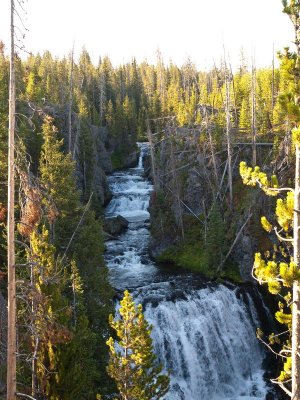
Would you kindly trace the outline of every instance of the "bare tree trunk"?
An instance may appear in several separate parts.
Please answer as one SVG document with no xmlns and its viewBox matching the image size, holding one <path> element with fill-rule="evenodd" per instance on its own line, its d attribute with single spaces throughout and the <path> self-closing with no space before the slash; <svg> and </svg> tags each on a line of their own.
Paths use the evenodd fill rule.
<svg viewBox="0 0 300 400">
<path fill-rule="evenodd" d="M 291 399 L 296 400 L 300 400 L 300 359 L 299 355 L 300 351 L 300 283 L 299 279 L 295 279 L 293 283 L 293 295 L 292 318 L 292 392 Z M 293 228 L 294 242 L 293 240 L 294 252 L 294 262 L 299 272 L 300 264 L 300 195 L 300 147 L 298 143 L 295 144 L 295 154 L 296 158 L 295 165 L 295 180 L 294 203 Z M 290 1 L 289 4 L 291 6 L 289 12 L 285 11 L 289 16 L 294 26 L 295 34 L 296 56 L 297 54 L 296 64 L 299 68 L 300 54 L 300 17 L 299 13 L 300 9 L 299 3 Z M 295 93 L 294 101 L 295 105 L 299 106 L 299 92 Z M 299 84 L 299 75 L 295 73 L 294 77 L 296 86 Z"/>
<path fill-rule="evenodd" d="M 300 288 L 299 281 L 297 278 L 293 283 L 293 298 L 292 321 L 292 400 L 300 400 L 300 359 L 299 355 L 300 351 Z M 300 226 L 300 212 L 299 214 L 300 206 L 300 150 L 299 145 L 296 145 L 296 161 L 294 202 L 294 262 L 299 269 L 300 263 L 300 236 L 299 232 Z"/>
<path fill-rule="evenodd" d="M 180 198 L 178 181 L 177 176 L 175 159 L 174 154 L 174 148 L 173 144 L 174 136 L 170 126 L 168 126 L 167 131 L 168 131 L 170 146 L 170 159 L 173 178 L 173 190 L 175 191 L 176 197 L 176 204 L 178 215 L 178 221 L 181 231 L 182 241 L 185 238 L 183 222 L 182 215 L 181 202 Z"/>
<path fill-rule="evenodd" d="M 164 69 L 164 64 L 162 55 L 159 49 L 158 49 L 156 54 L 157 58 L 157 69 L 158 85 L 160 96 L 162 108 L 163 113 L 165 110 L 165 97 L 166 97 Z"/>
<path fill-rule="evenodd" d="M 74 153 L 72 153 L 72 114 L 73 94 L 73 82 L 74 62 L 74 43 L 73 46 L 71 56 L 71 61 L 70 80 L 69 97 L 69 101 L 68 120 L 68 150 L 74 157 Z"/>
<path fill-rule="evenodd" d="M 7 357 L 7 400 L 16 400 L 16 293 L 15 270 L 15 247 L 14 238 L 15 226 L 14 207 L 15 201 L 14 162 L 14 150 L 15 144 L 14 140 L 15 124 L 15 57 L 14 34 L 14 8 L 15 10 L 14 0 L 11 0 L 11 43 L 10 66 L 9 101 L 9 127 L 8 150 L 8 208 L 7 231 L 8 283 L 8 334 Z"/>
<path fill-rule="evenodd" d="M 37 376 L 37 355 L 39 344 L 39 340 L 37 332 L 36 322 L 34 320 L 33 324 L 32 346 L 34 350 L 32 357 L 31 375 L 32 379 L 31 386 L 32 384 L 32 391 L 31 395 L 35 398 L 37 394 L 38 383 Z M 35 318 L 37 314 L 36 299 L 34 294 L 31 302 L 31 306 L 32 318 L 35 319 Z M 35 283 L 34 269 L 34 265 L 31 265 L 31 285 L 32 291 L 34 291 Z"/>
<path fill-rule="evenodd" d="M 74 325 L 76 329 L 77 323 L 77 309 L 76 292 L 75 283 L 75 279 L 73 278 L 72 284 L 73 300 L 73 311 Z"/>
<path fill-rule="evenodd" d="M 218 180 L 219 182 L 218 171 L 217 166 L 215 153 L 212 135 L 212 127 L 208 117 L 206 108 L 204 108 L 205 116 L 207 131 L 209 138 L 209 140 L 211 152 L 213 164 L 214 173 L 215 177 L 215 181 L 216 189 L 218 186 Z"/>
<path fill-rule="evenodd" d="M 251 84 L 251 88 L 252 107 L 252 117 L 251 121 L 252 135 L 252 164 L 253 168 L 256 166 L 257 162 L 256 140 L 256 134 L 257 136 L 256 127 L 256 84 L 255 67 L 253 59 L 252 61 Z"/>
<path fill-rule="evenodd" d="M 99 106 L 100 122 L 102 127 L 104 125 L 104 121 L 105 103 L 106 98 L 105 95 L 105 84 L 106 86 L 104 72 L 100 71 L 99 91 Z"/>
<path fill-rule="evenodd" d="M 232 67 L 230 63 L 230 71 L 232 82 L 233 94 L 234 112 L 235 127 L 238 128 L 238 116 L 236 102 L 236 93 L 234 80 L 234 76 L 232 71 Z"/>
<path fill-rule="evenodd" d="M 151 164 L 152 173 L 153 179 L 154 188 L 157 192 L 159 186 L 159 182 L 157 177 L 156 172 L 155 158 L 153 145 L 152 134 L 150 128 L 149 120 L 147 120 L 147 133 L 148 139 L 150 146 Z"/>
<path fill-rule="evenodd" d="M 271 114 L 272 130 L 273 128 L 273 119 L 275 100 L 274 95 L 275 97 L 275 71 L 274 54 L 274 42 L 272 47 L 273 51 L 272 58 L 272 116 Z"/>
<path fill-rule="evenodd" d="M 225 81 L 226 89 L 225 102 L 226 124 L 226 135 L 227 147 L 228 169 L 228 175 L 229 197 L 229 205 L 231 211 L 233 207 L 233 190 L 232 167 L 232 154 L 231 133 L 231 129 L 230 106 L 230 81 L 228 75 L 227 77 L 226 64 L 225 66 L 225 72 L 226 76 Z"/>
</svg>

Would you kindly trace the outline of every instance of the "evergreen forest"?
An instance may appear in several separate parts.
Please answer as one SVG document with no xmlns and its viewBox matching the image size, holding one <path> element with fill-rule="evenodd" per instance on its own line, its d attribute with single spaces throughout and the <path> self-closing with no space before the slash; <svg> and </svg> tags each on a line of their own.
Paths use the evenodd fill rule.
<svg viewBox="0 0 300 400">
<path fill-rule="evenodd" d="M 199 352 L 209 351 L 203 360 L 208 372 L 202 376 L 207 385 L 201 397 L 193 397 L 181 381 L 194 382 L 189 365 L 188 349 L 177 339 L 179 361 L 173 362 L 172 340 L 158 333 L 156 323 L 163 332 L 180 330 L 167 321 L 168 312 L 161 311 L 161 301 L 167 303 L 177 319 L 184 301 L 189 305 L 183 314 L 196 319 L 200 289 L 230 296 L 229 289 L 237 292 L 230 305 L 249 313 L 256 345 L 259 357 L 265 358 L 265 383 L 243 395 L 250 399 L 300 399 L 300 369 L 299 272 L 300 250 L 299 233 L 300 215 L 300 3 L 295 0 L 285 0 L 282 8 L 294 27 L 296 50 L 287 47 L 279 51 L 265 68 L 259 68 L 241 52 L 239 68 L 233 69 L 227 57 L 207 71 L 200 71 L 189 58 L 180 66 L 165 60 L 158 49 L 155 64 L 133 60 L 116 67 L 107 55 L 94 64 L 87 50 L 83 48 L 77 60 L 72 51 L 60 59 L 46 51 L 41 54 L 11 54 L 8 43 L 0 42 L 0 399 L 67 400 L 121 399 L 126 400 L 182 399 L 191 400 L 243 398 L 208 395 L 207 386 L 215 387 L 232 378 L 215 376 L 210 357 L 219 357 L 206 342 L 187 328 L 184 333 Z M 117 275 L 125 256 L 132 257 L 136 265 L 155 263 L 159 277 L 168 275 L 169 295 L 163 295 L 155 286 L 159 280 L 155 274 L 140 286 L 138 275 L 116 284 L 112 265 L 117 264 Z M 15 220 L 12 240 L 14 244 L 15 302 L 16 374 L 12 395 L 6 378 L 14 367 L 10 360 L 10 301 L 10 217 L 13 213 Z M 142 228 L 150 232 L 146 253 L 141 252 L 137 262 L 133 255 L 133 242 L 119 251 L 117 246 L 128 232 L 136 232 L 141 247 L 145 233 L 130 213 L 138 200 L 143 206 Z M 11 144 L 12 61 L 15 93 L 13 164 L 14 186 L 12 186 L 10 167 Z M 219 316 L 213 318 L 216 335 L 225 339 L 223 348 L 234 346 L 234 339 L 225 341 L 228 328 L 219 328 Z M 121 190 L 120 178 L 138 182 L 134 188 Z M 183 365 L 180 380 L 173 382 L 178 363 Z M 240 372 L 251 382 L 257 370 Z M 192 362 L 197 364 L 197 355 L 191 354 Z M 11 186 L 15 199 L 11 207 Z M 124 212 L 115 211 L 124 206 Z M 127 203 L 120 197 L 125 194 Z"/>
</svg>

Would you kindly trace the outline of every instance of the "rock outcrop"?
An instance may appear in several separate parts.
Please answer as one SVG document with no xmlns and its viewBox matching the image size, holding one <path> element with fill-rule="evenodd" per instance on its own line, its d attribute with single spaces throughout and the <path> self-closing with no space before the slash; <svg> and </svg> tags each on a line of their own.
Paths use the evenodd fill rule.
<svg viewBox="0 0 300 400">
<path fill-rule="evenodd" d="M 119 215 L 115 217 L 106 218 L 104 221 L 103 226 L 104 232 L 105 232 L 113 236 L 115 236 L 121 233 L 125 230 L 127 229 L 129 223 L 125 218 L 120 215 Z"/>
<path fill-rule="evenodd" d="M 257 189 L 247 187 L 243 185 L 239 173 L 239 161 L 251 159 L 251 148 L 239 153 L 235 161 L 233 172 L 234 197 L 233 212 L 229 207 L 229 200 L 226 167 L 226 151 L 219 151 L 215 158 L 215 163 L 219 174 L 216 185 L 215 171 L 210 149 L 200 147 L 195 140 L 181 135 L 179 129 L 179 136 L 173 140 L 173 150 L 166 139 L 156 146 L 156 171 L 159 184 L 152 196 L 150 201 L 151 231 L 150 253 L 154 258 L 169 261 L 176 262 L 176 256 L 172 255 L 179 249 L 180 256 L 185 255 L 180 260 L 189 258 L 191 263 L 195 264 L 195 256 L 188 253 L 196 249 L 198 259 L 202 262 L 207 262 L 209 271 L 217 270 L 229 249 L 231 249 L 229 261 L 231 265 L 235 264 L 238 268 L 243 281 L 253 281 L 252 270 L 255 251 L 266 251 L 273 246 L 266 232 L 260 226 L 260 216 L 271 214 L 274 207 L 274 200 L 265 196 Z M 222 236 L 214 239 L 223 247 L 222 254 L 215 248 L 215 244 L 208 243 L 210 226 L 213 222 L 212 212 L 215 199 L 218 205 L 219 215 L 217 219 L 222 226 L 213 233 Z M 151 176 L 151 166 L 149 158 L 145 162 L 145 175 Z M 252 216 L 241 232 L 239 231 L 247 219 L 250 208 Z M 214 249 L 215 254 L 211 254 L 210 246 Z M 175 160 L 171 161 L 171 151 Z"/>
</svg>

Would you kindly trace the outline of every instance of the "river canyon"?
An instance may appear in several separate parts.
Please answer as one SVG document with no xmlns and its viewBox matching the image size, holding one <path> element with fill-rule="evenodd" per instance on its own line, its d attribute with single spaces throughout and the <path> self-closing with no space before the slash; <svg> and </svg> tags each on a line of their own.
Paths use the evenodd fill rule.
<svg viewBox="0 0 300 400">
<path fill-rule="evenodd" d="M 273 398 L 272 390 L 264 378 L 263 362 L 266 355 L 265 350 L 256 337 L 255 331 L 262 323 L 261 318 L 268 319 L 268 312 L 257 289 L 226 283 L 212 282 L 196 274 L 169 266 L 162 266 L 155 263 L 148 254 L 148 247 L 150 238 L 148 209 L 150 196 L 153 189 L 151 182 L 144 177 L 143 157 L 149 150 L 147 143 L 139 144 L 140 154 L 138 165 L 134 168 L 113 173 L 108 179 L 113 197 L 106 209 L 106 217 L 123 216 L 129 223 L 128 228 L 116 238 L 106 242 L 105 258 L 109 269 L 111 284 L 119 295 L 127 288 L 132 294 L 137 303 L 142 303 L 145 315 L 152 328 L 152 335 L 155 352 L 158 358 L 169 372 L 171 379 L 170 390 L 165 399 L 170 400 L 243 400 Z M 260 312 L 256 311 L 260 302 Z"/>
</svg>

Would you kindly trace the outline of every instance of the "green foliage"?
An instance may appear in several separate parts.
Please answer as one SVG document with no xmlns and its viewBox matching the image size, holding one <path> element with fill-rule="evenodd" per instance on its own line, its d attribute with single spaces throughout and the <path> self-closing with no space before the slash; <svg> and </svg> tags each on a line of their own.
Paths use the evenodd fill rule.
<svg viewBox="0 0 300 400">
<path fill-rule="evenodd" d="M 300 143 L 300 126 L 297 127 L 292 130 L 292 140 L 294 145 L 298 145 L 299 147 Z"/>
<path fill-rule="evenodd" d="M 292 372 L 292 358 L 288 356 L 286 362 L 284 362 L 284 366 L 283 371 L 281 371 L 278 379 L 281 383 L 282 382 L 289 380 Z"/>
<path fill-rule="evenodd" d="M 230 259 L 225 265 L 220 274 L 215 273 L 219 263 L 212 263 L 212 258 L 200 241 L 192 243 L 186 243 L 176 246 L 171 246 L 158 257 L 158 262 L 169 263 L 173 263 L 177 266 L 202 274 L 207 277 L 212 278 L 222 278 L 231 280 L 234 282 L 241 282 L 241 278 L 240 273 L 236 264 Z"/>
<path fill-rule="evenodd" d="M 62 294 L 66 283 L 65 278 L 60 265 L 56 262 L 54 246 L 49 243 L 49 233 L 43 225 L 41 232 L 33 231 L 30 237 L 30 245 L 26 252 L 27 263 L 30 263 L 32 269 L 31 276 L 32 287 L 31 300 L 32 314 L 27 317 L 31 323 L 30 338 L 32 345 L 36 347 L 37 359 L 35 372 L 37 381 L 35 387 L 35 391 L 38 391 L 45 395 L 56 399 L 55 394 L 57 387 L 55 384 L 57 377 L 57 370 L 59 367 L 57 356 L 57 348 L 69 342 L 71 338 L 68 328 L 69 310 L 66 298 Z M 64 309 L 64 313 L 59 312 Z"/>
<path fill-rule="evenodd" d="M 108 331 L 107 315 L 112 309 L 112 294 L 103 260 L 102 228 L 93 211 L 87 211 L 66 253 L 66 249 L 84 210 L 79 198 L 86 204 L 93 189 L 95 164 L 91 124 L 106 126 L 109 131 L 106 144 L 112 153 L 113 169 L 122 168 L 127 154 L 132 151 L 137 135 L 145 137 L 145 119 L 174 114 L 181 126 L 191 126 L 201 124 L 203 116 L 199 112 L 199 105 L 206 105 L 213 113 L 209 116 L 213 129 L 213 144 L 220 147 L 223 139 L 224 117 L 223 107 L 224 81 L 221 71 L 198 72 L 189 60 L 180 68 L 172 64 L 166 67 L 160 55 L 156 66 L 144 62 L 138 66 L 135 60 L 114 69 L 108 57 L 104 57 L 97 66 L 93 65 L 87 51 L 83 49 L 78 63 L 73 66 L 73 98 L 72 111 L 78 113 L 80 122 L 76 153 L 77 162 L 83 177 L 84 194 L 77 191 L 75 181 L 75 165 L 71 156 L 64 154 L 62 136 L 67 130 L 62 122 L 59 134 L 50 118 L 46 117 L 40 130 L 41 118 L 37 115 L 31 119 L 36 131 L 20 115 L 28 115 L 27 99 L 38 109 L 51 110 L 59 121 L 69 108 L 70 94 L 71 57 L 57 59 L 47 52 L 42 55 L 31 56 L 25 61 L 16 59 L 18 103 L 18 128 L 32 162 L 31 173 L 40 178 L 43 208 L 51 212 L 43 220 L 50 229 L 50 238 L 39 228 L 41 237 L 33 239 L 39 243 L 39 263 L 50 272 L 54 268 L 53 259 L 62 270 L 56 271 L 62 282 L 57 285 L 59 293 L 51 283 L 39 283 L 44 293 L 48 293 L 59 322 L 66 330 L 68 338 L 45 350 L 45 361 L 55 372 L 46 386 L 53 399 L 94 398 L 96 385 L 104 388 L 107 384 L 107 377 L 104 373 L 107 353 L 104 341 Z M 272 127 L 278 132 L 278 138 L 285 130 L 284 123 L 289 120 L 294 126 L 300 117 L 298 105 L 299 84 L 294 77 L 299 68 L 297 57 L 287 49 L 280 57 L 282 67 L 274 73 L 276 81 L 272 82 L 273 70 L 258 70 L 256 74 L 257 128 L 259 135 Z M 220 210 L 213 208 L 210 215 L 206 247 L 200 243 L 204 243 L 204 230 L 187 222 L 186 242 L 168 255 L 175 263 L 213 276 L 216 262 L 212 255 L 221 260 L 230 235 L 226 230 Z M 4 231 L 3 217 L 5 213 L 6 195 L 5 183 L 7 166 L 8 82 L 9 62 L 4 53 L 0 51 L 0 225 L 0 232 Z M 244 67 L 234 77 L 238 126 L 250 130 L 250 88 L 251 76 Z M 176 223 L 165 193 L 158 193 L 157 221 L 161 222 L 152 228 L 162 236 L 168 228 L 173 239 L 176 235 Z M 279 224 L 290 238 L 292 228 L 292 193 L 286 198 L 279 198 L 276 209 Z M 278 191 L 271 191 L 267 188 L 278 189 L 278 184 L 275 178 L 268 179 L 259 169 L 249 170 L 245 164 L 243 172 L 248 185 L 252 186 L 259 182 L 268 194 L 278 195 Z M 282 285 L 289 284 L 295 273 L 292 263 L 279 261 L 273 269 L 284 277 Z M 73 299 L 74 292 L 70 289 L 71 282 L 75 282 L 77 303 L 77 321 L 75 326 Z M 238 277 L 235 266 L 228 265 L 223 274 Z M 5 254 L 1 249 L 0 256 L 1 269 L 5 269 Z M 273 226 L 265 219 L 261 222 L 268 231 L 272 231 Z M 285 11 L 292 16 L 294 5 L 290 1 Z M 297 129 L 293 133 L 294 144 L 299 142 L 299 133 Z M 78 367 L 71 362 L 78 353 Z M 64 265 L 59 265 L 59 259 L 64 254 Z M 278 291 L 276 284 L 271 285 L 273 291 Z M 203 144 L 207 143 L 207 137 L 203 136 Z M 101 350 L 96 350 L 100 342 Z"/>
<path fill-rule="evenodd" d="M 242 178 L 245 185 L 254 186 L 259 185 L 265 193 L 271 196 L 277 196 L 279 191 L 278 190 L 278 182 L 276 177 L 277 176 L 273 175 L 270 180 L 265 172 L 261 172 L 260 167 L 256 166 L 256 168 L 248 167 L 246 163 L 242 161 L 240 164 L 240 174 Z"/>
<path fill-rule="evenodd" d="M 76 188 L 74 172 L 75 166 L 70 154 L 64 155 L 62 151 L 62 141 L 57 140 L 57 130 L 53 124 L 53 119 L 50 117 L 45 117 L 42 131 L 44 142 L 42 149 L 40 159 L 40 178 L 42 185 L 46 188 L 47 192 L 51 199 L 55 204 L 61 215 L 63 217 L 71 210 L 73 211 L 78 204 L 79 200 L 78 192 Z"/>
<path fill-rule="evenodd" d="M 49 232 L 43 227 L 41 232 L 35 231 L 30 236 L 30 248 L 28 248 L 26 258 L 33 266 L 31 277 L 35 289 L 31 291 L 32 311 L 31 315 L 26 314 L 21 316 L 26 322 L 31 321 L 30 340 L 33 346 L 37 342 L 37 362 L 36 371 L 37 379 L 35 392 L 56 400 L 70 400 L 76 398 L 94 399 L 97 391 L 96 383 L 99 379 L 99 369 L 94 355 L 96 347 L 96 335 L 91 331 L 86 313 L 81 279 L 74 260 L 71 263 L 70 268 L 72 272 L 71 278 L 72 297 L 68 299 L 67 292 L 69 287 L 68 268 L 63 269 L 60 263 L 60 259 L 55 256 L 55 247 L 49 243 Z"/>
<path fill-rule="evenodd" d="M 157 364 L 156 358 L 153 352 L 153 348 L 151 336 L 151 328 L 147 322 L 142 312 L 142 305 L 136 306 L 130 293 L 126 290 L 120 304 L 121 306 L 119 310 L 120 318 L 115 321 L 110 314 L 110 325 L 116 332 L 118 339 L 118 347 L 111 336 L 107 342 L 110 352 L 110 357 L 109 364 L 107 369 L 109 374 L 116 382 L 121 399 L 128 400 L 153 400 L 162 398 L 167 392 L 169 388 L 169 376 L 161 374 L 162 366 Z"/>
<path fill-rule="evenodd" d="M 294 203 L 294 193 L 291 191 L 286 194 L 286 197 L 283 199 L 278 199 L 276 203 L 276 209 L 275 211 L 277 219 L 278 224 L 282 227 L 285 232 L 288 232 L 291 228 L 293 223 Z"/>
<path fill-rule="evenodd" d="M 261 224 L 264 229 L 269 233 L 271 232 L 273 228 L 272 226 L 265 216 L 264 216 L 262 217 L 261 218 Z"/>
<path fill-rule="evenodd" d="M 112 309 L 112 305 L 111 301 L 113 293 L 112 289 L 108 282 L 108 272 L 104 264 L 103 256 L 104 248 L 102 236 L 102 227 L 99 221 L 96 220 L 94 212 L 90 211 L 86 213 L 83 223 L 79 229 L 76 237 L 71 247 L 70 252 L 76 261 L 84 287 L 89 289 L 84 291 L 84 295 L 88 314 L 91 324 L 95 330 L 100 331 L 104 334 L 107 329 L 107 325 L 106 318 Z"/>
<path fill-rule="evenodd" d="M 267 284 L 269 292 L 275 295 L 286 293 L 287 288 L 292 288 L 294 280 L 300 280 L 300 272 L 298 266 L 294 263 L 293 258 L 287 257 L 287 252 L 283 249 L 280 254 L 275 248 L 273 258 L 265 260 L 260 253 L 255 253 L 254 270 L 254 274 L 259 282 Z M 240 173 L 244 184 L 252 186 L 258 184 L 267 195 L 271 196 L 275 196 L 279 195 L 280 191 L 276 177 L 269 179 L 265 173 L 261 172 L 259 167 L 251 168 L 244 162 L 240 162 Z M 294 192 L 290 189 L 284 198 L 277 198 L 275 214 L 277 223 L 285 234 L 285 237 L 280 237 L 281 240 L 293 241 L 290 236 L 293 226 L 294 204 Z M 285 303 L 279 302 L 279 311 L 274 315 L 279 323 L 286 325 L 290 331 L 291 329 L 292 316 L 291 311 L 291 296 L 289 291 L 284 297 Z M 282 352 L 286 360 L 284 364 L 284 368 L 277 380 L 284 381 L 290 379 L 291 375 L 291 367 L 290 344 L 288 339 L 285 343 Z M 265 217 L 261 217 L 261 223 L 266 232 L 278 231 Z M 274 339 L 272 336 L 268 343 L 274 344 Z M 283 257 L 287 261 L 282 261 Z M 270 253 L 266 256 L 270 257 Z"/>
<path fill-rule="evenodd" d="M 282 287 L 291 287 L 294 280 L 300 278 L 300 273 L 297 268 L 294 262 L 292 261 L 288 263 L 284 262 L 277 262 L 273 260 L 269 261 L 265 261 L 260 253 L 255 254 L 254 268 L 254 272 L 256 277 L 260 283 L 268 283 L 269 291 L 273 294 L 277 294 L 281 292 Z M 280 277 L 282 279 L 277 279 Z"/>
<path fill-rule="evenodd" d="M 119 152 L 115 152 L 111 155 L 111 159 L 112 165 L 113 170 L 118 170 L 123 168 L 124 158 L 124 154 L 122 152 L 118 151 Z"/>
</svg>

